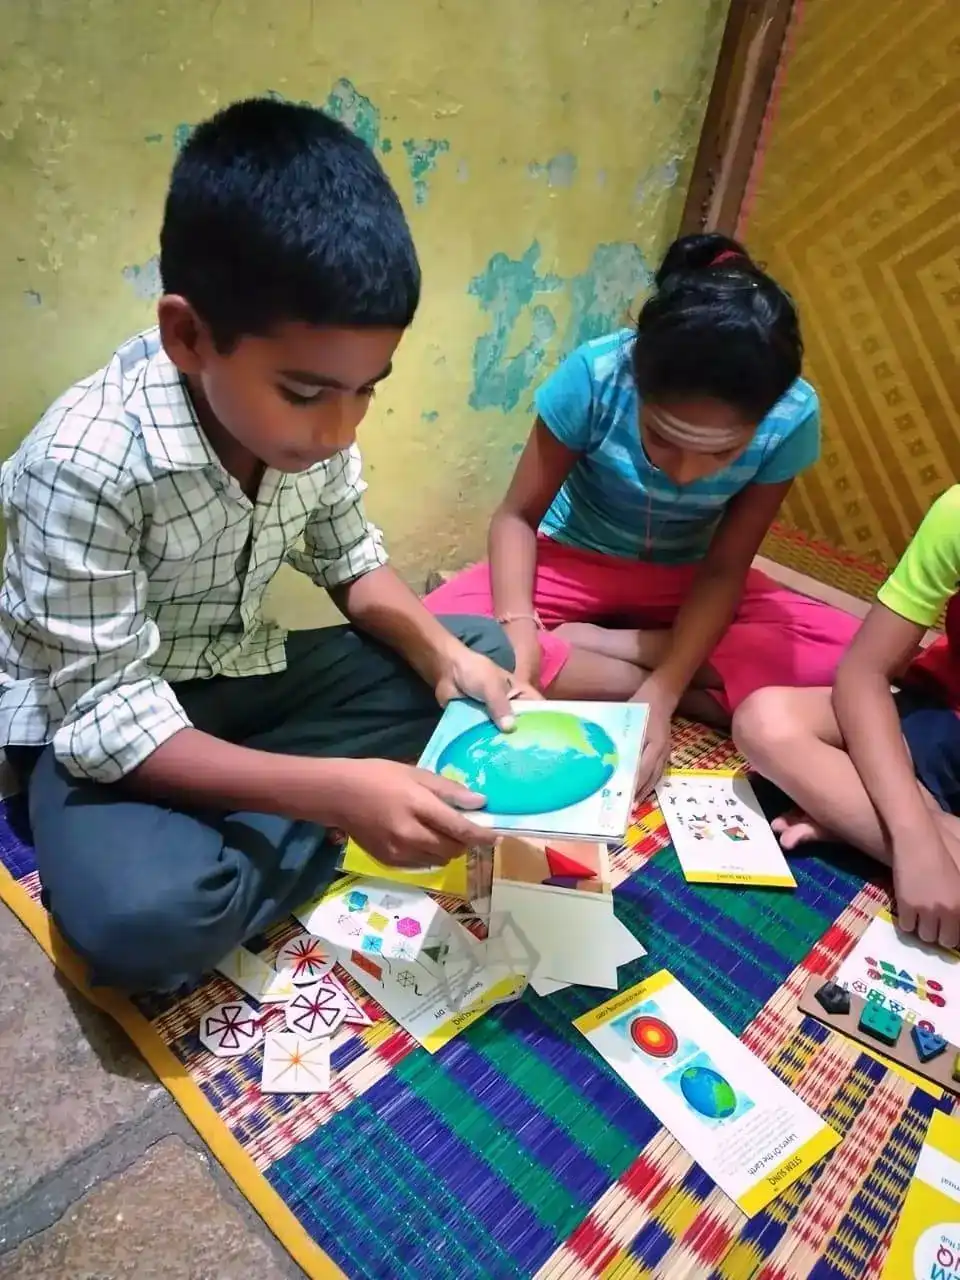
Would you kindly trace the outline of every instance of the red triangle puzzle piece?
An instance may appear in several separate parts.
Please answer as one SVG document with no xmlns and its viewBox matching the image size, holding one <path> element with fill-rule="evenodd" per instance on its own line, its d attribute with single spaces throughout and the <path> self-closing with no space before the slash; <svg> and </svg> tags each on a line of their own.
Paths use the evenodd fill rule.
<svg viewBox="0 0 960 1280">
<path fill-rule="evenodd" d="M 570 877 L 582 880 L 596 878 L 596 872 L 589 867 L 579 862 L 569 855 L 560 851 L 547 846 L 545 852 L 551 876 L 556 877 Z"/>
</svg>

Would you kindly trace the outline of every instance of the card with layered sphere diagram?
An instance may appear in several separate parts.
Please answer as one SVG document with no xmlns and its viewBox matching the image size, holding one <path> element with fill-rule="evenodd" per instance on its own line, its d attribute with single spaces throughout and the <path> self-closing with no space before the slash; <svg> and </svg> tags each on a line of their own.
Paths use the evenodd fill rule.
<svg viewBox="0 0 960 1280">
<path fill-rule="evenodd" d="M 500 731 L 480 705 L 465 701 L 450 702 L 420 759 L 420 767 L 457 782 L 486 797 L 486 808 L 470 814 L 471 820 L 502 834 L 603 842 L 621 842 L 629 824 L 647 721 L 647 707 L 641 703 L 539 701 L 517 699 L 513 704 L 517 724 L 511 732 Z"/>
</svg>

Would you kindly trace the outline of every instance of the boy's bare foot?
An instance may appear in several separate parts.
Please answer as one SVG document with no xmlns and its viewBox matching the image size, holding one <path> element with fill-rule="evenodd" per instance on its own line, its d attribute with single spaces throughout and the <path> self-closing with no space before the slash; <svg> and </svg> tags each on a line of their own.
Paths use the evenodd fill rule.
<svg viewBox="0 0 960 1280">
<path fill-rule="evenodd" d="M 774 819 L 771 825 L 774 832 L 778 837 L 782 848 L 786 851 L 791 851 L 806 843 L 821 841 L 828 841 L 834 839 L 830 832 L 801 811 L 794 809 Z"/>
</svg>

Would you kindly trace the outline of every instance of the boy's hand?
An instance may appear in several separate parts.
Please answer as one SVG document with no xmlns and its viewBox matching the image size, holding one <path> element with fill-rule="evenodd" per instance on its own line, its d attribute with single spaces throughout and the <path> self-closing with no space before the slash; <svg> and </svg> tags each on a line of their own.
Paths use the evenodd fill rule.
<svg viewBox="0 0 960 1280">
<path fill-rule="evenodd" d="M 495 833 L 471 823 L 463 811 L 484 807 L 484 798 L 449 780 L 411 766 L 380 759 L 351 761 L 356 780 L 337 805 L 336 825 L 346 831 L 364 849 L 385 864 L 403 867 L 428 867 L 446 864 L 471 844 L 494 845 Z"/>
<path fill-rule="evenodd" d="M 457 644 L 450 652 L 443 665 L 435 689 L 437 699 L 441 706 L 460 697 L 470 698 L 485 705 L 491 718 L 501 730 L 508 732 L 515 727 L 515 717 L 510 702 L 514 687 L 513 676 L 486 657 L 471 650 L 465 645 Z"/>
<path fill-rule="evenodd" d="M 903 931 L 917 934 L 922 941 L 955 950 L 960 944 L 960 870 L 938 836 L 933 847 L 918 844 L 902 851 L 894 849 L 893 866 L 898 922 Z"/>
</svg>

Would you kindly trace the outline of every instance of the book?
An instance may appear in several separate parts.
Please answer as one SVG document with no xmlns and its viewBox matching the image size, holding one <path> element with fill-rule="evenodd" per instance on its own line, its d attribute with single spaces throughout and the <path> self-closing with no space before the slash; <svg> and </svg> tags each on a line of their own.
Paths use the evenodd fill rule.
<svg viewBox="0 0 960 1280">
<path fill-rule="evenodd" d="M 510 732 L 501 731 L 478 704 L 462 700 L 449 703 L 419 762 L 420 767 L 457 782 L 487 799 L 486 809 L 469 811 L 470 820 L 502 834 L 518 834 L 609 843 L 622 840 L 629 825 L 648 713 L 643 703 L 537 701 L 517 699 L 513 704 L 517 726 Z"/>
<path fill-rule="evenodd" d="M 881 1280 L 952 1280 L 960 1271 L 960 1125 L 955 1118 L 934 1110 L 928 1130 L 895 1230 Z"/>
</svg>

